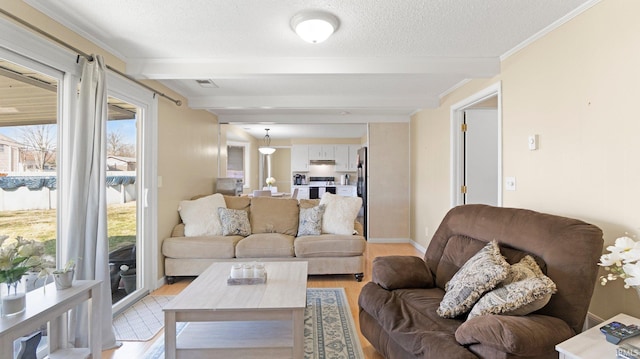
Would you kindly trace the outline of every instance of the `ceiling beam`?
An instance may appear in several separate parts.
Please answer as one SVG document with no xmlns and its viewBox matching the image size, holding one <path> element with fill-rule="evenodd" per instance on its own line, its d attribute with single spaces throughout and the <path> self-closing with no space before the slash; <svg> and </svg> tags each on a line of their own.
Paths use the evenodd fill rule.
<svg viewBox="0 0 640 359">
<path fill-rule="evenodd" d="M 405 58 L 387 57 L 363 58 L 354 57 L 340 58 L 258 58 L 222 59 L 132 59 L 127 62 L 127 74 L 136 78 L 161 80 L 166 79 L 225 79 L 251 77 L 258 75 L 277 75 L 350 74 L 451 74 L 462 75 L 469 78 L 490 77 L 497 75 L 500 70 L 500 61 L 498 57 L 459 58 L 455 57 L 409 57 Z"/>
<path fill-rule="evenodd" d="M 189 107 L 196 109 L 307 109 L 387 109 L 410 108 L 433 108 L 438 106 L 441 100 L 436 96 L 429 97 L 419 96 L 342 96 L 338 95 L 316 96 L 293 96 L 217 96 L 193 97 L 189 99 Z"/>
</svg>

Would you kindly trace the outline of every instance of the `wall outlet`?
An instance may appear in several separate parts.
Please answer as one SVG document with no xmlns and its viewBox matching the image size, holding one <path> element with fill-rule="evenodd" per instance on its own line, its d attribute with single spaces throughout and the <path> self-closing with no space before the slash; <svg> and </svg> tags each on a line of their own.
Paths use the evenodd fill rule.
<svg viewBox="0 0 640 359">
<path fill-rule="evenodd" d="M 506 177 L 505 180 L 505 186 L 506 190 L 513 191 L 517 190 L 516 189 L 516 178 L 514 177 Z"/>
</svg>

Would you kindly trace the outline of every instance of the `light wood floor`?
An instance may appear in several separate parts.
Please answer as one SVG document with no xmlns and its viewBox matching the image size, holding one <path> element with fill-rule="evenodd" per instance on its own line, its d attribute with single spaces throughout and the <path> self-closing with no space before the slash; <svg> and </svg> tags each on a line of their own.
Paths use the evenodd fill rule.
<svg viewBox="0 0 640 359">
<path fill-rule="evenodd" d="M 368 243 L 366 253 L 366 264 L 364 281 L 360 282 L 355 281 L 354 276 L 310 276 L 308 280 L 308 287 L 313 288 L 320 288 L 324 287 L 328 288 L 343 287 L 346 293 L 357 330 L 360 333 L 358 315 L 358 306 L 357 302 L 359 294 L 363 285 L 370 281 L 371 277 L 371 263 L 374 258 L 379 256 L 394 255 L 412 255 L 422 257 L 421 253 L 409 244 L 376 244 Z M 102 355 L 102 359 L 126 359 L 142 357 L 143 354 L 153 343 L 164 335 L 162 329 L 156 336 L 149 341 L 145 342 L 123 342 L 122 347 L 114 350 L 104 351 Z M 187 279 L 182 279 L 171 285 L 165 285 L 152 293 L 151 295 L 176 295 L 189 284 L 191 280 Z M 366 359 L 383 359 L 364 337 L 360 334 L 360 339 Z"/>
</svg>

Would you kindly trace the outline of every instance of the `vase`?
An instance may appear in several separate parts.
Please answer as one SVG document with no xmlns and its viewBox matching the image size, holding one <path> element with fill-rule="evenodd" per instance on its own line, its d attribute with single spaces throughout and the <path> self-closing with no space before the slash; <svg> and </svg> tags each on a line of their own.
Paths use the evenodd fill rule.
<svg viewBox="0 0 640 359">
<path fill-rule="evenodd" d="M 29 292 L 36 289 L 41 287 L 46 284 L 46 278 L 44 277 L 40 277 L 38 272 L 36 272 L 30 271 L 23 275 L 23 279 L 25 284 L 25 288 L 26 292 Z"/>
<path fill-rule="evenodd" d="M 129 294 L 135 291 L 137 286 L 137 276 L 135 273 L 131 274 L 123 274 L 121 273 L 120 275 L 123 281 L 124 287 L 126 293 Z"/>
<path fill-rule="evenodd" d="M 24 283 L 21 279 L 12 283 L 0 283 L 0 291 L 1 315 L 5 317 L 17 315 L 25 311 L 26 307 L 26 295 Z"/>
<path fill-rule="evenodd" d="M 57 290 L 62 290 L 70 288 L 72 285 L 73 278 L 74 274 L 74 270 L 68 270 L 70 271 L 62 272 L 54 272 L 53 274 L 54 280 L 56 287 Z"/>
</svg>

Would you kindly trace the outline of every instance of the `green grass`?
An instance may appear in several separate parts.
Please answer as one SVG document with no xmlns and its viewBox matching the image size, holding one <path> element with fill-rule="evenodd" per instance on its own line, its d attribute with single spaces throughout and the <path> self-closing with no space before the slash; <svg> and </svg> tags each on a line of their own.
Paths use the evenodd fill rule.
<svg viewBox="0 0 640 359">
<path fill-rule="evenodd" d="M 56 209 L 52 210 L 32 210 L 10 211 L 0 211 L 0 235 L 6 235 L 12 238 L 19 236 L 44 242 L 45 248 L 45 253 L 55 255 L 56 221 Z M 107 210 L 107 221 L 110 251 L 128 244 L 135 244 L 136 240 L 136 202 L 130 202 L 125 204 L 108 205 Z"/>
</svg>

